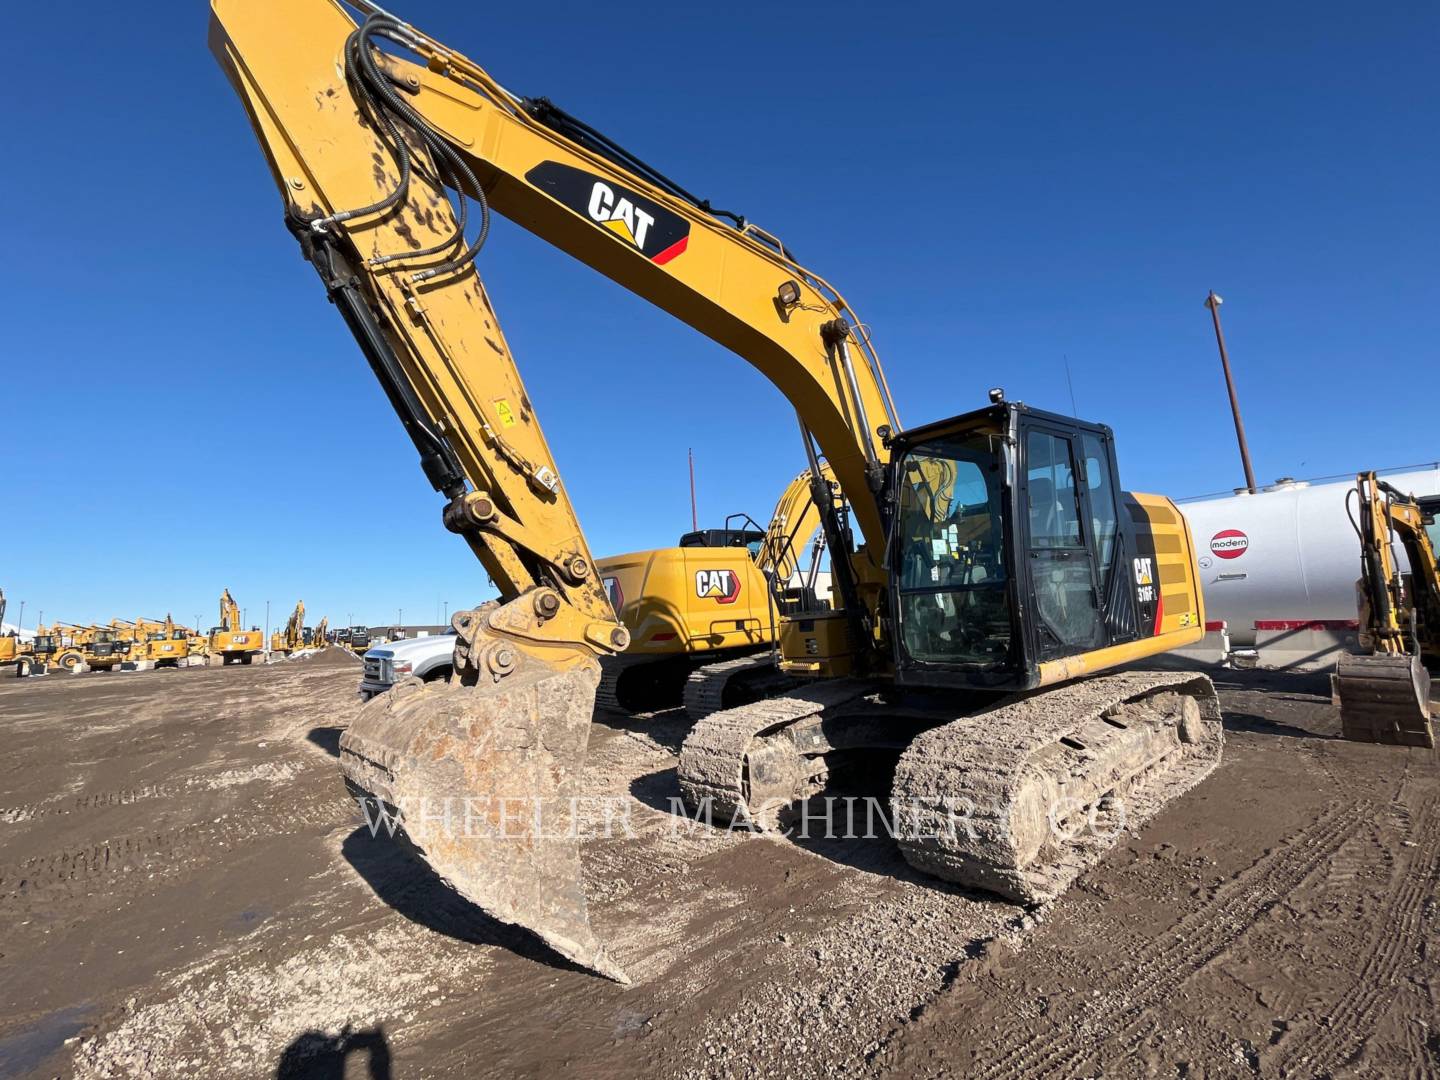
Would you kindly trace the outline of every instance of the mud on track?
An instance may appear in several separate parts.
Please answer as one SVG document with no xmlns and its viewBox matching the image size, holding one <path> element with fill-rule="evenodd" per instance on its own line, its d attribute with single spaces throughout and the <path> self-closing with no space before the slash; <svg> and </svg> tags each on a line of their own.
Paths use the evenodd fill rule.
<svg viewBox="0 0 1440 1080">
<path fill-rule="evenodd" d="M 899 1075 L 1020 1076 L 1436 1076 L 1440 1063 L 1434 946 L 1440 881 L 1440 767 L 1433 752 L 1343 744 L 1321 679 L 1234 673 L 1219 679 L 1229 738 L 1222 768 L 1120 846 L 1059 903 L 1035 914 L 909 872 L 888 840 L 796 843 L 677 828 L 668 805 L 683 726 L 676 718 L 597 717 L 586 787 L 624 799 L 637 837 L 587 841 L 586 868 L 595 925 L 637 984 L 624 989 L 565 966 L 527 936 L 483 917 L 391 844 L 371 839 L 337 777 L 337 735 L 356 713 L 356 668 L 304 661 L 254 667 L 0 681 L 0 1034 L 0 1076 L 361 1076 L 386 1067 L 394 1077 Z"/>
</svg>

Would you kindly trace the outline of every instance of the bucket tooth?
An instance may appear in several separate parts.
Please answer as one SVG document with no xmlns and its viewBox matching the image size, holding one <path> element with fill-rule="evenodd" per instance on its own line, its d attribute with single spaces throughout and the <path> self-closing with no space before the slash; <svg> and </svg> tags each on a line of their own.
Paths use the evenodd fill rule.
<svg viewBox="0 0 1440 1080">
<path fill-rule="evenodd" d="M 582 875 L 575 815 L 593 712 L 598 670 L 593 664 L 559 672 L 528 659 L 499 683 L 402 685 L 368 703 L 340 740 L 341 768 L 352 793 L 364 803 L 367 819 L 395 821 L 426 861 L 455 890 L 496 919 L 532 931 L 562 957 L 620 983 L 630 980 L 609 957 L 591 929 Z"/>
</svg>

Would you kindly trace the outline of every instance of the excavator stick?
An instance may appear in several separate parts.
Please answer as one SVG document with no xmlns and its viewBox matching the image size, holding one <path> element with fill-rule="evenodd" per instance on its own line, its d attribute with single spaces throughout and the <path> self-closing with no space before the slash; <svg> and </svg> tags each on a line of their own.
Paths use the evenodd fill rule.
<svg viewBox="0 0 1440 1080">
<path fill-rule="evenodd" d="M 1340 711 L 1343 737 L 1349 740 L 1394 745 L 1434 747 L 1435 741 L 1429 702 L 1431 679 L 1419 656 L 1380 653 L 1371 655 L 1342 655 L 1332 676 L 1332 696 Z"/>
<path fill-rule="evenodd" d="M 450 886 L 496 919 L 529 929 L 563 957 L 621 983 L 630 981 L 606 953 L 590 927 L 579 854 L 577 805 L 598 679 L 596 664 L 558 672 L 522 655 L 516 669 L 501 681 L 474 685 L 403 683 L 368 703 L 340 740 L 341 769 L 374 832 L 384 829 L 409 842 Z"/>
</svg>

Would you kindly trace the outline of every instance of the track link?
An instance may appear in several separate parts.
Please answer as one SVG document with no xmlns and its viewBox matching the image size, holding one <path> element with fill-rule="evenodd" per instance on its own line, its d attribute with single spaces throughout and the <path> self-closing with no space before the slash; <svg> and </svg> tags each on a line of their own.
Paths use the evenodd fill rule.
<svg viewBox="0 0 1440 1080">
<path fill-rule="evenodd" d="M 601 660 L 601 678 L 596 694 L 597 707 L 626 714 L 661 710 L 675 707 L 680 703 L 683 681 L 692 663 L 688 656 L 660 657 L 641 655 L 607 657 Z"/>
<path fill-rule="evenodd" d="M 712 821 L 751 820 L 763 826 L 772 824 L 781 807 L 768 798 L 751 798 L 761 786 L 768 790 L 786 787 L 769 766 L 748 758 L 762 737 L 863 697 L 872 688 L 861 680 L 846 679 L 809 685 L 777 697 L 710 714 L 696 723 L 682 746 L 677 770 L 683 796 L 692 811 L 702 811 L 708 806 Z"/>
<path fill-rule="evenodd" d="M 1057 897 L 1126 832 L 1142 825 L 1169 801 L 1205 778 L 1219 763 L 1224 738 L 1218 699 L 1209 677 L 1185 673 L 1141 672 L 1103 676 L 1045 691 L 923 732 L 901 756 L 894 782 L 900 848 L 908 862 L 926 873 L 1027 904 Z"/>
<path fill-rule="evenodd" d="M 714 713 L 743 704 L 748 704 L 786 692 L 799 686 L 801 681 L 779 671 L 769 650 L 757 655 L 747 655 L 699 667 L 688 675 L 683 692 L 683 706 L 691 720 L 698 721 Z"/>
</svg>

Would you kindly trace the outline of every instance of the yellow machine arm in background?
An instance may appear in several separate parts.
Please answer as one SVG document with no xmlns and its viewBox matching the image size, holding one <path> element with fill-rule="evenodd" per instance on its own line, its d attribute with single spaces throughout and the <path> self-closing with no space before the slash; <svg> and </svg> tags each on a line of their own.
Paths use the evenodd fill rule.
<svg viewBox="0 0 1440 1080">
<path fill-rule="evenodd" d="M 789 483 L 778 500 L 770 519 L 757 565 L 762 572 L 773 572 L 780 582 L 788 581 L 800 565 L 804 546 L 816 535 L 821 523 L 820 509 L 815 500 L 816 488 L 808 468 Z M 827 462 L 821 462 L 821 483 L 833 501 L 834 475 Z"/>
<path fill-rule="evenodd" d="M 238 632 L 244 629 L 241 623 L 241 611 L 226 587 L 222 593 L 219 604 L 220 629 L 226 632 Z"/>
<path fill-rule="evenodd" d="M 1434 747 L 1434 737 L 1429 705 L 1430 676 L 1423 659 L 1440 655 L 1440 570 L 1426 526 L 1426 513 L 1414 496 L 1401 492 L 1371 472 L 1358 474 L 1355 489 L 1347 495 L 1347 509 L 1361 544 L 1361 574 L 1357 584 L 1359 624 L 1368 653 L 1340 656 L 1332 682 L 1334 696 L 1339 706 L 1344 737 L 1354 740 Z M 1392 544 L 1398 537 L 1411 564 L 1408 579 L 1400 571 Z"/>
</svg>

